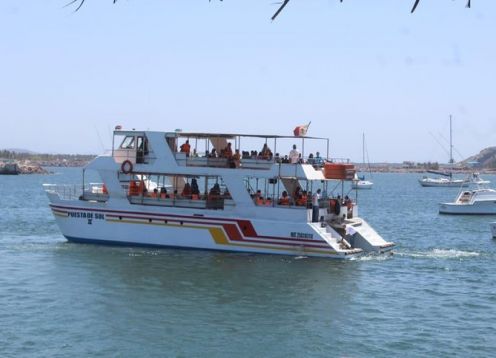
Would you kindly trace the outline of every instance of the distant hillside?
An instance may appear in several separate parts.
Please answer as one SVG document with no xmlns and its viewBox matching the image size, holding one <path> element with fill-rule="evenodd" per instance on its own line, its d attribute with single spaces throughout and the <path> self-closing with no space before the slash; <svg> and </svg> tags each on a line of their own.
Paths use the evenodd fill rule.
<svg viewBox="0 0 496 358">
<path fill-rule="evenodd" d="M 472 162 L 478 162 L 481 167 L 495 169 L 496 167 L 496 146 L 492 147 L 489 147 L 484 149 L 478 154 L 470 157 L 461 162 L 462 164 L 467 166 Z"/>
</svg>

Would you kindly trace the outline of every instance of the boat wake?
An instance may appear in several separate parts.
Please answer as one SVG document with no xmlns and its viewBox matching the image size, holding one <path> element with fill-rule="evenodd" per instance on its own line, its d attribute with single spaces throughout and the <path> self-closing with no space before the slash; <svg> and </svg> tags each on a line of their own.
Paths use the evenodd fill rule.
<svg viewBox="0 0 496 358">
<path fill-rule="evenodd" d="M 429 251 L 421 251 L 409 252 L 397 253 L 397 255 L 401 256 L 417 258 L 424 258 L 445 259 L 452 259 L 472 257 L 477 257 L 481 254 L 477 252 L 458 250 L 452 249 L 433 249 Z"/>
</svg>

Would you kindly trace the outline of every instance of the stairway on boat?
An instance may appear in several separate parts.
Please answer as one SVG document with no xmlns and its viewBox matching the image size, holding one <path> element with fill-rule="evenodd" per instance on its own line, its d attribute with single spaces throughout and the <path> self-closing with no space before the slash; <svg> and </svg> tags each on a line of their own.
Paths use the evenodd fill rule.
<svg viewBox="0 0 496 358">
<path fill-rule="evenodd" d="M 321 223 L 311 223 L 312 227 L 321 234 L 322 237 L 335 249 L 337 244 L 340 250 L 353 249 L 363 250 L 365 252 L 383 252 L 391 250 L 395 244 L 385 241 L 365 220 L 358 218 L 351 219 L 326 222 L 324 227 L 322 227 Z"/>
</svg>

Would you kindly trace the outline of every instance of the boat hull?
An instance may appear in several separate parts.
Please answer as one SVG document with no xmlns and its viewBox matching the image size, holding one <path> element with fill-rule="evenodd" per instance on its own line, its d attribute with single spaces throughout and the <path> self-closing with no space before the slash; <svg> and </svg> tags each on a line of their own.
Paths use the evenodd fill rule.
<svg viewBox="0 0 496 358">
<path fill-rule="evenodd" d="M 373 183 L 369 181 L 359 181 L 357 182 L 353 181 L 352 184 L 352 189 L 372 189 L 373 185 Z"/>
<path fill-rule="evenodd" d="M 191 215 L 180 215 L 152 213 L 64 206 L 51 204 L 51 208 L 62 233 L 68 240 L 74 242 L 126 246 L 144 246 L 210 250 L 236 252 L 307 256 L 345 259 L 361 254 L 363 250 L 356 250 L 356 254 L 336 251 L 312 229 L 312 225 L 306 224 L 264 222 L 264 220 L 250 220 L 216 217 L 203 217 Z M 262 236 L 259 232 L 267 233 Z"/>
<path fill-rule="evenodd" d="M 464 187 L 468 187 L 469 183 L 464 181 L 436 181 L 432 181 L 420 179 L 419 182 L 421 186 L 426 187 L 458 187 L 456 188 Z"/>
<path fill-rule="evenodd" d="M 441 203 L 439 209 L 440 214 L 465 215 L 496 215 L 496 202 L 492 201 L 479 202 L 480 201 L 475 204 L 465 204 L 445 203 Z"/>
</svg>

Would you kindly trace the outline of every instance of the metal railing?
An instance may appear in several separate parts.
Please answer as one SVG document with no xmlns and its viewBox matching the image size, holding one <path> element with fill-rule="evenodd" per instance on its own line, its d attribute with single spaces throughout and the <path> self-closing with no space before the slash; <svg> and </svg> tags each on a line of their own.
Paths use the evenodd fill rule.
<svg viewBox="0 0 496 358">
<path fill-rule="evenodd" d="M 44 190 L 48 193 L 52 193 L 58 195 L 60 199 L 65 200 L 74 200 L 79 198 L 83 193 L 81 185 L 71 184 L 43 184 Z"/>
</svg>

